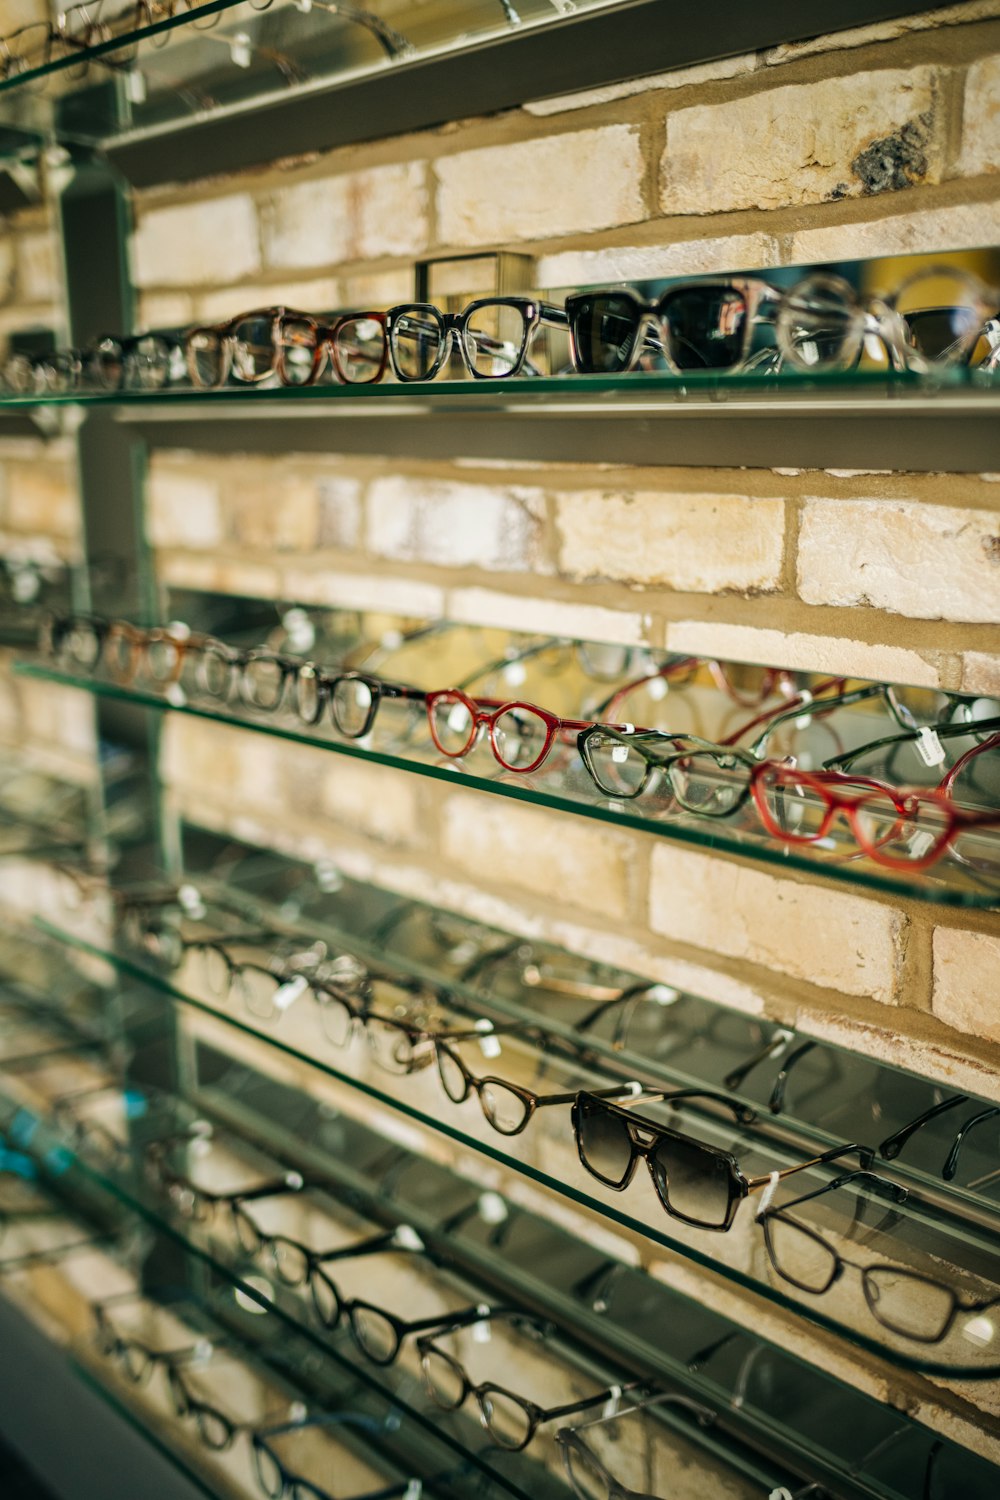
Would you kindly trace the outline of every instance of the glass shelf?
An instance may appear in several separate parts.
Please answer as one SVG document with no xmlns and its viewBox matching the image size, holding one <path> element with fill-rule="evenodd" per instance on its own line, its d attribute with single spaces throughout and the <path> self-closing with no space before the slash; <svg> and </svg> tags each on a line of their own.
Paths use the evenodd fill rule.
<svg viewBox="0 0 1000 1500">
<path fill-rule="evenodd" d="M 774 374 L 751 372 L 628 373 L 608 376 L 571 374 L 503 379 L 442 379 L 404 383 L 388 378 L 377 384 L 323 383 L 298 387 L 275 384 L 231 384 L 214 390 L 183 385 L 159 391 L 82 389 L 65 393 L 21 394 L 0 390 L 0 412 L 64 406 L 153 409 L 165 420 L 177 405 L 204 409 L 204 414 L 226 415 L 217 408 L 249 409 L 262 416 L 268 407 L 320 404 L 326 417 L 342 402 L 348 410 L 368 406 L 385 417 L 433 412 L 457 415 L 469 406 L 477 418 L 491 412 L 518 415 L 572 413 L 591 419 L 631 412 L 647 415 L 695 406 L 721 407 L 720 417 L 731 416 L 734 404 L 748 403 L 764 412 L 787 409 L 849 410 L 856 405 L 885 413 L 897 410 L 880 402 L 899 403 L 899 411 L 922 416 L 935 412 L 952 416 L 960 410 L 993 414 L 1000 389 L 1000 373 L 952 365 L 929 375 L 872 369 L 814 375 L 790 370 Z"/>
<path fill-rule="evenodd" d="M 720 1089 L 757 1112 L 769 1130 L 804 1155 L 817 1154 L 851 1137 L 876 1145 L 932 1111 L 938 1111 L 903 1142 L 890 1170 L 928 1201 L 995 1233 L 1000 1227 L 1000 1176 L 995 1167 L 1000 1115 L 991 1118 L 992 1100 L 960 1093 L 935 1081 L 632 973 L 569 953 L 551 944 L 526 940 L 344 876 L 331 865 L 313 866 L 184 824 L 182 878 L 209 904 L 204 919 L 182 923 L 186 939 L 237 931 L 283 933 L 301 950 L 322 943 L 329 955 L 349 954 L 380 973 L 388 969 L 459 998 L 477 1015 L 537 1027 L 616 1077 L 638 1077 L 662 1087 Z M 67 907 L 48 906 L 50 920 L 61 934 L 81 933 L 96 945 L 96 910 L 91 902 L 79 907 L 74 893 Z M 124 955 L 154 979 L 176 977 L 170 960 L 157 962 L 134 939 L 125 941 Z M 152 859 L 144 871 L 156 888 L 171 888 L 171 876 Z M 960 1130 L 965 1130 L 952 1177 L 942 1176 Z M 112 936 L 108 928 L 101 951 L 110 951 Z M 978 1115 L 985 1116 L 974 1129 L 963 1129 Z"/>
<path fill-rule="evenodd" d="M 269 1031 L 214 1001 L 203 998 L 123 957 L 101 951 L 83 939 L 48 928 L 52 936 L 89 954 L 111 961 L 132 980 L 142 980 L 195 1015 L 204 1015 L 347 1088 L 335 1096 L 348 1111 L 356 1093 L 543 1187 L 726 1278 L 904 1368 L 983 1379 L 1000 1373 L 1000 1335 L 984 1317 L 958 1318 L 945 1340 L 929 1347 L 886 1331 L 865 1307 L 856 1278 L 845 1277 L 826 1298 L 800 1293 L 772 1271 L 754 1216 L 757 1199 L 741 1206 L 733 1227 L 727 1234 L 709 1234 L 665 1214 L 642 1172 L 623 1196 L 603 1189 L 578 1161 L 566 1105 L 539 1109 L 522 1134 L 505 1138 L 487 1123 L 474 1097 L 457 1106 L 446 1097 L 434 1066 L 397 1078 L 376 1067 L 361 1036 L 344 1049 L 326 1043 L 319 1018 L 307 994 L 306 1009 L 293 1004 Z M 949 1278 L 969 1299 L 1000 1298 L 1000 1262 L 995 1231 L 977 1229 L 964 1216 L 924 1203 L 911 1191 L 904 1207 L 895 1212 L 892 1234 L 881 1237 L 874 1259 L 904 1265 L 917 1274 L 933 1274 L 943 1266 L 955 1271 Z M 672 1111 L 654 1102 L 639 1105 L 636 1111 L 725 1150 L 733 1150 L 747 1175 L 768 1173 L 805 1159 L 759 1126 L 739 1129 L 708 1106 Z M 456 1049 L 477 1077 L 496 1071 L 542 1093 L 571 1094 L 624 1081 L 622 1073 L 600 1075 L 591 1067 L 516 1047 L 507 1039 L 501 1064 L 483 1060 L 475 1041 Z M 846 1187 L 818 1203 L 819 1228 L 853 1262 L 855 1237 L 878 1230 L 879 1199 Z M 838 1168 L 798 1172 L 780 1196 L 786 1202 L 827 1184 Z M 858 1163 L 849 1156 L 839 1170 L 850 1172 Z"/>
<path fill-rule="evenodd" d="M 477 1259 L 486 1281 L 499 1275 L 501 1297 L 536 1306 L 569 1325 L 584 1323 L 598 1347 L 615 1346 L 644 1371 L 659 1370 L 668 1389 L 679 1389 L 719 1410 L 723 1423 L 696 1436 L 704 1463 L 754 1474 L 755 1494 L 767 1492 L 776 1479 L 739 1448 L 739 1434 L 786 1458 L 774 1460 L 788 1483 L 788 1466 L 832 1487 L 838 1495 L 920 1500 L 929 1449 L 943 1448 L 944 1473 L 960 1475 L 966 1500 L 989 1500 L 996 1473 L 992 1466 L 915 1426 L 899 1415 L 735 1327 L 725 1319 L 636 1270 L 605 1261 L 600 1251 L 510 1203 L 500 1225 L 477 1191 L 423 1159 L 397 1151 L 387 1166 L 384 1139 L 345 1116 L 338 1116 L 220 1058 L 204 1065 L 219 1081 L 199 1088 L 197 1114 L 216 1113 L 242 1133 L 233 1142 L 248 1165 L 237 1174 L 240 1181 L 274 1176 L 274 1152 L 290 1146 L 309 1182 L 314 1164 L 324 1183 L 318 1204 L 332 1192 L 335 1216 L 361 1236 L 360 1210 L 370 1224 L 413 1223 L 430 1248 L 461 1260 Z M 242 1285 L 257 1303 L 281 1293 L 279 1286 L 252 1273 L 253 1262 L 233 1263 L 190 1225 L 178 1228 L 146 1194 L 115 1181 L 115 1190 L 219 1277 L 220 1286 Z M 298 1327 L 294 1293 L 286 1293 L 273 1310 L 317 1347 L 330 1348 L 307 1326 Z M 75 1159 L 84 1175 L 94 1175 L 94 1164 Z M 196 1108 L 189 1104 L 177 1122 L 190 1121 Z M 246 1293 L 236 1301 L 253 1314 Z M 342 1366 L 323 1362 L 333 1378 Z M 257 1151 L 243 1135 L 261 1137 Z M 265 1320 L 247 1316 L 248 1330 Z"/>
<path fill-rule="evenodd" d="M 698 848 L 742 857 L 774 869 L 799 871 L 861 890 L 870 890 L 934 904 L 970 908 L 995 908 L 1000 900 L 1000 890 L 980 885 L 965 868 L 946 858 L 926 872 L 899 876 L 858 855 L 841 850 L 785 849 L 763 831 L 750 802 L 730 819 L 711 819 L 680 815 L 650 794 L 632 802 L 600 799 L 575 750 L 554 750 L 549 760 L 561 767 L 527 776 L 503 772 L 484 743 L 460 760 L 439 756 L 424 728 L 400 736 L 384 728 L 391 715 L 382 713 L 366 749 L 336 738 L 333 729 L 295 730 L 280 716 L 242 710 L 238 715 L 206 708 L 136 688 L 128 688 L 97 678 L 84 678 L 32 663 L 18 662 L 15 670 L 30 678 L 77 688 L 99 697 L 246 728 L 291 742 L 327 749 L 339 755 L 411 772 L 461 787 L 471 787 L 528 804 L 581 815 L 611 826 L 624 826 Z"/>
<path fill-rule="evenodd" d="M 622 0 L 517 0 L 517 8 L 503 0 L 449 0 L 447 5 L 414 7 L 397 0 L 380 0 L 377 16 L 371 9 L 300 0 L 203 0 L 195 10 L 86 45 L 46 42 L 44 23 L 21 36 L 22 67 L 0 83 L 0 110 L 5 121 L 20 129 L 50 130 L 57 140 L 94 145 L 169 131 L 206 117 L 227 118 L 250 109 L 261 110 L 294 94 L 313 96 L 332 87 L 343 88 L 389 69 L 404 71 L 457 51 L 465 52 L 483 43 L 563 21 L 571 12 L 609 9 Z"/>
</svg>

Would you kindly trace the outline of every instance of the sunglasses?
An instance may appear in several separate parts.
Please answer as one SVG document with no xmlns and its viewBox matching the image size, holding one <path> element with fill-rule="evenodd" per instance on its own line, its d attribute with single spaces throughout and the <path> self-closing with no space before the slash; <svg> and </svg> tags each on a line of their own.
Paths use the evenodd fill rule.
<svg viewBox="0 0 1000 1500">
<path fill-rule="evenodd" d="M 645 300 L 632 290 L 583 292 L 566 298 L 573 364 L 577 372 L 591 374 L 621 373 L 635 368 L 644 356 L 653 355 L 664 360 L 675 374 L 695 370 L 735 370 L 746 364 L 755 328 L 766 305 L 777 302 L 780 294 L 764 281 L 752 278 L 709 278 L 672 288 L 654 301 Z"/>
<path fill-rule="evenodd" d="M 858 1154 L 863 1163 L 869 1163 L 873 1153 L 858 1144 L 846 1144 L 781 1171 L 753 1177 L 746 1176 L 731 1153 L 705 1143 L 589 1093 L 579 1092 L 571 1114 L 580 1162 L 589 1174 L 615 1192 L 627 1189 L 641 1160 L 645 1161 L 659 1201 L 667 1214 L 689 1225 L 718 1233 L 730 1230 L 741 1201 L 774 1181 L 851 1153 Z M 686 1099 L 708 1100 L 725 1106 L 742 1125 L 754 1120 L 754 1112 L 723 1095 L 704 1090 L 684 1090 L 650 1096 L 674 1105 Z"/>
</svg>

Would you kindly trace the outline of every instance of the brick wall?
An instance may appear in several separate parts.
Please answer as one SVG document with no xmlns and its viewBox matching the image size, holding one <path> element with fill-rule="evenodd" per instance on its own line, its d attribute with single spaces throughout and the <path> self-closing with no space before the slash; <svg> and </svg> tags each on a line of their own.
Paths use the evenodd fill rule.
<svg viewBox="0 0 1000 1500">
<path fill-rule="evenodd" d="M 256 304 L 282 301 L 317 309 L 412 296 L 414 258 L 507 247 L 535 257 L 539 287 L 1000 243 L 1000 2 L 977 0 L 906 19 L 241 174 L 235 179 L 140 194 L 135 205 L 134 267 L 146 326 L 217 318 Z M 1000 692 L 997 603 L 1000 598 L 1000 476 L 890 473 L 827 471 L 770 470 L 638 469 L 473 462 L 454 450 L 433 463 L 343 457 L 154 455 L 148 524 L 165 580 L 182 585 L 423 614 L 986 693 Z M 164 765 L 175 805 L 201 821 L 339 861 L 348 871 L 686 986 L 1000 1098 L 995 979 L 1000 940 L 996 918 L 866 895 L 439 784 L 179 718 L 168 723 Z M 989 1396 L 969 1386 L 952 1393 L 900 1376 L 887 1396 L 944 1428 Z"/>
</svg>

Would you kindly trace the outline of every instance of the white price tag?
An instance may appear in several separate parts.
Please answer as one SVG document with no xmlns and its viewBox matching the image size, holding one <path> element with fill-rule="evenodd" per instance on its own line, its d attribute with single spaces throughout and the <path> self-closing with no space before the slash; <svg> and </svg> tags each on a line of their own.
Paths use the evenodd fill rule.
<svg viewBox="0 0 1000 1500">
<path fill-rule="evenodd" d="M 668 696 L 669 689 L 669 685 L 665 677 L 660 676 L 649 679 L 646 689 L 648 697 L 654 702 L 661 701 Z"/>
<path fill-rule="evenodd" d="M 509 685 L 515 687 L 521 686 L 525 682 L 527 675 L 525 667 L 522 662 L 517 661 L 508 663 L 504 668 L 502 674 L 505 682 Z"/>
<path fill-rule="evenodd" d="M 455 733 L 463 733 L 467 731 L 469 723 L 469 712 L 463 703 L 455 703 L 450 709 L 447 719 L 448 728 Z"/>
<path fill-rule="evenodd" d="M 477 1308 L 481 1321 L 474 1323 L 471 1330 L 473 1341 L 483 1345 L 491 1342 L 492 1334 L 491 1325 L 488 1320 L 491 1310 L 488 1305 L 482 1304 Z"/>
<path fill-rule="evenodd" d="M 681 998 L 680 991 L 664 984 L 655 984 L 647 991 L 646 998 L 661 1006 L 671 1006 Z"/>
<path fill-rule="evenodd" d="M 333 893 L 340 890 L 343 884 L 343 879 L 337 867 L 332 860 L 320 860 L 314 866 L 314 872 L 317 884 L 323 893 Z"/>
<path fill-rule="evenodd" d="M 927 830 L 915 830 L 909 841 L 909 853 L 912 858 L 920 860 L 929 852 L 935 841 L 934 835 Z"/>
<path fill-rule="evenodd" d="M 287 1011 L 309 988 L 308 979 L 303 975 L 298 975 L 280 986 L 275 992 L 274 1003 L 277 1009 L 282 1012 Z"/>
<path fill-rule="evenodd" d="M 794 721 L 795 728 L 801 731 L 809 727 L 813 717 L 807 713 L 801 713 Z M 798 694 L 799 702 L 796 706 L 804 709 L 813 702 L 813 695 L 807 690 L 803 690 Z"/>
<path fill-rule="evenodd" d="M 164 694 L 165 699 L 172 707 L 179 708 L 185 707 L 188 701 L 187 694 L 179 682 L 172 682 L 167 687 Z"/>
<path fill-rule="evenodd" d="M 505 1222 L 509 1216 L 509 1211 L 506 1203 L 500 1194 L 493 1192 L 485 1192 L 479 1196 L 477 1207 L 479 1216 L 487 1225 L 496 1226 Z"/>
<path fill-rule="evenodd" d="M 296 1191 L 302 1190 L 304 1186 L 304 1179 L 300 1173 L 296 1171 L 288 1171 L 284 1177 L 284 1184 L 289 1190 Z"/>
<path fill-rule="evenodd" d="M 616 1385 L 610 1388 L 609 1396 L 602 1409 L 602 1420 L 609 1420 L 615 1417 L 618 1413 L 620 1403 L 622 1395 L 622 1388 Z"/>
<path fill-rule="evenodd" d="M 172 620 L 166 627 L 168 634 L 178 640 L 185 641 L 190 637 L 191 631 L 190 627 L 186 622 L 179 620 Z"/>
<path fill-rule="evenodd" d="M 133 68 L 126 71 L 124 75 L 125 91 L 127 101 L 132 104 L 141 105 L 145 103 L 147 98 L 147 84 L 145 74 L 139 69 Z"/>
<path fill-rule="evenodd" d="M 230 40 L 230 54 L 232 63 L 236 66 L 245 69 L 250 67 L 252 63 L 252 43 L 249 34 L 244 32 L 234 33 Z"/>
<path fill-rule="evenodd" d="M 612 750 L 611 759 L 613 763 L 620 764 L 627 762 L 630 752 L 629 747 L 622 745 L 615 745 Z"/>
<path fill-rule="evenodd" d="M 932 727 L 924 726 L 919 731 L 919 735 L 916 741 L 916 749 L 922 761 L 929 767 L 941 766 L 946 760 L 946 752 L 936 732 Z"/>
<path fill-rule="evenodd" d="M 487 1035 L 480 1037 L 479 1042 L 480 1051 L 485 1059 L 492 1060 L 502 1055 L 502 1048 L 499 1039 L 494 1035 Z"/>
<path fill-rule="evenodd" d="M 422 1480 L 418 1479 L 411 1479 L 409 1482 L 402 1500 L 420 1500 L 423 1493 L 423 1487 Z"/>
<path fill-rule="evenodd" d="M 211 1341 L 206 1338 L 197 1341 L 191 1352 L 190 1365 L 202 1365 L 210 1361 L 214 1352 L 214 1347 Z"/>
<path fill-rule="evenodd" d="M 177 894 L 178 903 L 186 914 L 197 920 L 203 919 L 206 914 L 206 908 L 201 893 L 195 885 L 186 882 L 179 887 Z"/>
<path fill-rule="evenodd" d="M 393 1242 L 400 1249 L 416 1253 L 422 1252 L 425 1248 L 423 1240 L 414 1228 L 407 1224 L 401 1224 L 394 1229 Z"/>
<path fill-rule="evenodd" d="M 312 7 L 312 0 L 295 0 L 296 7 L 302 14 L 310 14 Z"/>
<path fill-rule="evenodd" d="M 394 650 L 401 646 L 403 642 L 403 636 L 401 632 L 397 630 L 388 630 L 381 635 L 380 645 L 385 650 Z"/>
</svg>

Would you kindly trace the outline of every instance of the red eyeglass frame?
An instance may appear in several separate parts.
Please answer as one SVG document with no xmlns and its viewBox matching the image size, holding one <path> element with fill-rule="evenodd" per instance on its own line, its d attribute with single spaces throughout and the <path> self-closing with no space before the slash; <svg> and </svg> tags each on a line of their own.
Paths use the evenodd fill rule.
<svg viewBox="0 0 1000 1500">
<path fill-rule="evenodd" d="M 431 736 L 437 749 L 449 758 L 461 758 L 470 752 L 485 727 L 488 731 L 491 749 L 495 759 L 506 770 L 520 774 L 529 774 L 538 768 L 549 754 L 557 735 L 574 736 L 593 722 L 563 719 L 536 705 L 517 700 L 509 701 L 494 699 L 472 699 L 459 689 L 429 691 L 426 695 L 427 714 Z M 528 766 L 515 766 L 508 763 L 500 753 L 496 738 L 496 725 L 503 715 L 514 710 L 526 711 L 543 721 L 546 727 L 546 736 L 542 752 Z M 434 709 L 441 703 L 459 704 L 467 709 L 471 718 L 470 730 L 463 748 L 459 750 L 449 749 L 442 744 L 436 733 L 434 723 Z"/>
<path fill-rule="evenodd" d="M 751 773 L 751 791 L 758 816 L 769 834 L 785 844 L 810 845 L 825 837 L 838 811 L 844 813 L 860 850 L 875 862 L 892 870 L 921 871 L 933 866 L 960 832 L 971 828 L 995 826 L 1000 830 L 1000 809 L 972 810 L 955 803 L 943 786 L 931 791 L 918 788 L 896 788 L 870 778 L 847 776 L 835 771 L 810 773 L 772 761 L 761 762 Z M 902 822 L 918 822 L 922 806 L 936 808 L 944 817 L 943 827 L 934 834 L 933 842 L 922 855 L 897 857 L 886 853 L 881 846 L 894 835 L 895 827 L 878 843 L 872 843 L 862 832 L 858 815 L 877 798 L 892 800 Z M 774 821 L 767 805 L 764 783 L 768 777 L 778 778 L 792 788 L 802 787 L 824 801 L 826 809 L 817 831 L 805 836 L 789 832 Z M 846 792 L 848 786 L 864 788 L 854 796 Z M 962 762 L 958 763 L 946 780 L 950 781 Z M 988 742 L 969 755 L 987 747 Z"/>
</svg>

